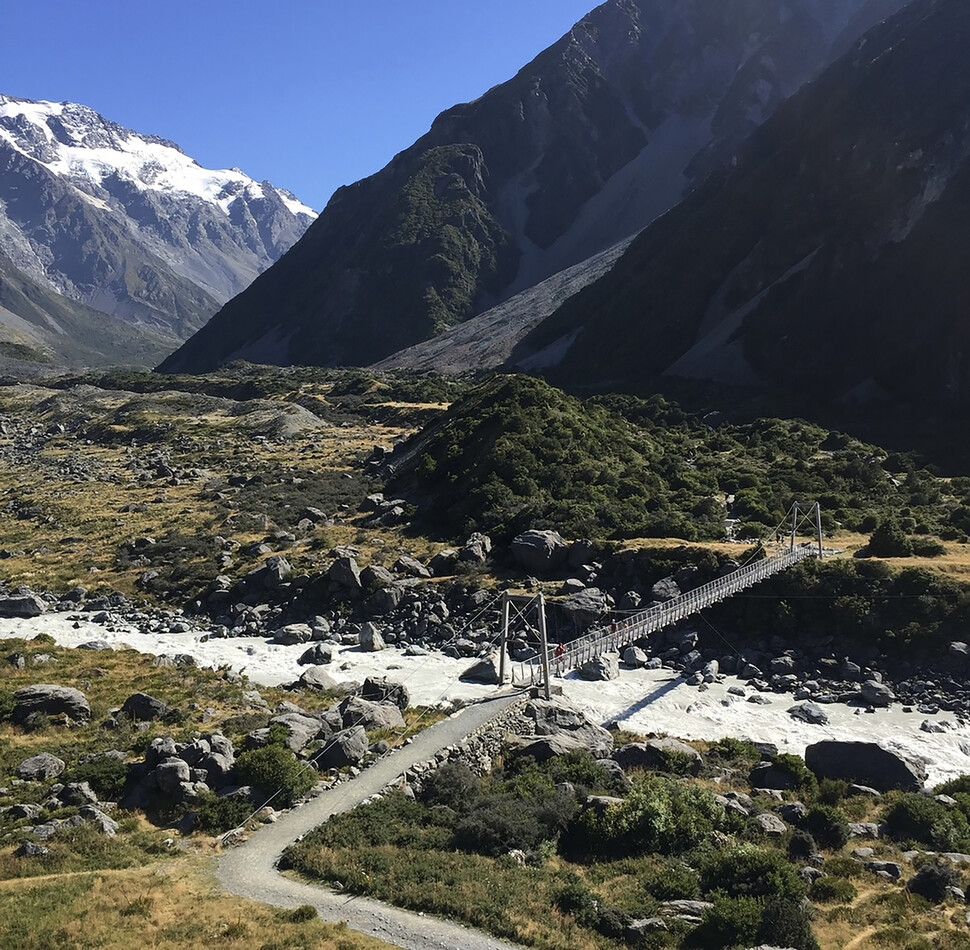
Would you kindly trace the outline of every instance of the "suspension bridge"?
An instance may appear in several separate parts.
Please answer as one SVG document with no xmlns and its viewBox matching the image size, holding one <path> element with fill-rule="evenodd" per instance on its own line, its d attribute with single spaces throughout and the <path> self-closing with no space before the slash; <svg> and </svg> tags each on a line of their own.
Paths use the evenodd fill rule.
<svg viewBox="0 0 970 950">
<path fill-rule="evenodd" d="M 510 604 L 517 599 L 539 602 L 540 651 L 536 657 L 522 665 L 520 681 L 544 685 L 548 697 L 551 676 L 560 676 L 607 653 L 617 653 L 663 629 L 672 626 L 713 605 L 745 590 L 810 558 L 822 558 L 824 554 L 820 507 L 817 503 L 809 507 L 796 503 L 775 533 L 777 537 L 782 525 L 790 524 L 790 533 L 782 550 L 775 554 L 743 565 L 726 574 L 668 601 L 653 605 L 624 619 L 596 629 L 569 643 L 550 649 L 546 633 L 544 603 L 541 593 L 537 598 L 507 598 L 503 608 L 502 669 L 503 678 L 506 648 L 510 638 Z M 809 522 L 817 539 L 813 542 L 797 543 L 797 535 Z"/>
</svg>

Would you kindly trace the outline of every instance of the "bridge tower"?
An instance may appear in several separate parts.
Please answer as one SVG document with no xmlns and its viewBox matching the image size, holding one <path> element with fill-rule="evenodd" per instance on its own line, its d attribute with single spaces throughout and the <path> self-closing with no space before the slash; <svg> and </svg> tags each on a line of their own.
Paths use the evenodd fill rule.
<svg viewBox="0 0 970 950">
<path fill-rule="evenodd" d="M 544 596 L 541 592 L 534 595 L 514 595 L 507 591 L 503 594 L 501 615 L 502 627 L 500 650 L 500 682 L 505 683 L 507 657 L 510 657 L 509 649 L 513 636 L 513 610 L 517 619 L 523 620 L 530 630 L 538 631 L 540 644 L 539 655 L 542 666 L 542 678 L 546 700 L 551 698 L 549 651 Z M 535 616 L 535 626 L 529 618 Z"/>
<path fill-rule="evenodd" d="M 813 528 L 817 543 L 819 560 L 824 557 L 823 533 L 821 519 L 821 510 L 820 503 L 816 502 L 809 506 L 795 501 L 785 521 L 791 525 L 790 541 L 789 548 L 794 553 L 798 531 L 810 524 Z"/>
</svg>

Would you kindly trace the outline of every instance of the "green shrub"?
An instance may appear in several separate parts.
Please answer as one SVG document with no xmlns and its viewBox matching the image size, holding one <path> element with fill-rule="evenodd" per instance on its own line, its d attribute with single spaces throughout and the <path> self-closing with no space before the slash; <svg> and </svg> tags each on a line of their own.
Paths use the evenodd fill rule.
<svg viewBox="0 0 970 950">
<path fill-rule="evenodd" d="M 316 919 L 318 916 L 318 910 L 312 905 L 302 905 L 288 912 L 287 917 L 289 921 L 296 923 L 301 923 Z"/>
<path fill-rule="evenodd" d="M 278 745 L 270 745 L 263 748 L 243 753 L 236 761 L 236 771 L 241 784 L 256 786 L 274 806 L 288 807 L 314 787 L 317 781 L 316 771 L 298 761 L 289 750 Z"/>
<path fill-rule="evenodd" d="M 88 782 L 100 801 L 119 801 L 123 796 L 129 770 L 129 763 L 107 756 L 95 756 L 77 764 L 64 776 L 59 780 L 65 783 L 72 782 Z"/>
<path fill-rule="evenodd" d="M 941 903 L 947 898 L 947 887 L 960 887 L 961 879 L 959 874 L 952 866 L 938 862 L 924 864 L 910 880 L 907 886 L 909 891 L 919 895 L 934 903 Z"/>
<path fill-rule="evenodd" d="M 207 793 L 199 797 L 192 805 L 191 810 L 197 814 L 197 822 L 195 830 L 207 834 L 219 834 L 241 826 L 249 818 L 254 808 L 248 799 L 240 797 L 220 797 L 213 793 Z"/>
<path fill-rule="evenodd" d="M 797 789 L 813 795 L 817 791 L 818 783 L 816 777 L 806 765 L 803 759 L 796 755 L 786 753 L 782 753 L 772 758 L 772 765 L 786 773 L 791 777 Z"/>
<path fill-rule="evenodd" d="M 887 519 L 878 526 L 870 537 L 865 553 L 869 556 L 884 558 L 907 557 L 913 554 L 913 546 L 902 527 L 895 520 Z"/>
<path fill-rule="evenodd" d="M 456 762 L 448 762 L 432 774 L 425 782 L 421 797 L 424 802 L 430 805 L 444 805 L 459 813 L 467 812 L 482 794 L 482 781 L 464 764 Z"/>
<path fill-rule="evenodd" d="M 913 555 L 917 557 L 931 558 L 945 555 L 947 551 L 946 547 L 940 542 L 930 538 L 912 538 L 911 544 Z"/>
<path fill-rule="evenodd" d="M 911 840 L 941 851 L 964 851 L 970 848 L 970 825 L 962 811 L 950 808 L 930 797 L 913 793 L 907 793 L 889 807 L 884 817 L 892 836 L 900 840 Z"/>
<path fill-rule="evenodd" d="M 798 829 L 793 832 L 788 844 L 787 851 L 789 858 L 795 861 L 803 861 L 807 860 L 814 854 L 818 852 L 818 846 L 813 836 L 808 832 L 802 829 Z"/>
<path fill-rule="evenodd" d="M 762 926 L 763 906 L 761 902 L 749 897 L 731 898 L 721 894 L 714 894 L 713 906 L 705 915 L 701 925 L 690 935 L 689 944 L 702 950 L 741 946 L 752 946 L 757 939 Z"/>
<path fill-rule="evenodd" d="M 634 788 L 623 802 L 603 810 L 587 809 L 580 818 L 578 834 L 570 836 L 570 845 L 595 853 L 617 856 L 648 853 L 680 854 L 690 850 L 709 838 L 712 832 L 724 824 L 725 812 L 710 793 L 696 785 L 663 775 L 643 774 L 635 779 Z"/>
<path fill-rule="evenodd" d="M 698 898 L 700 894 L 700 881 L 698 873 L 693 869 L 682 864 L 674 862 L 661 864 L 643 874 L 640 879 L 641 885 L 650 896 L 660 901 L 677 900 L 690 900 Z"/>
<path fill-rule="evenodd" d="M 836 806 L 844 799 L 848 796 L 849 783 L 845 780 L 824 778 L 819 784 L 818 789 L 818 802 L 823 805 L 832 806 Z"/>
<path fill-rule="evenodd" d="M 8 721 L 12 718 L 14 706 L 13 692 L 0 688 L 0 722 Z"/>
<path fill-rule="evenodd" d="M 819 950 L 819 945 L 812 930 L 809 912 L 800 902 L 773 896 L 765 904 L 758 940 L 762 943 L 778 947 L 794 948 L 794 950 Z"/>
<path fill-rule="evenodd" d="M 855 899 L 858 892 L 854 885 L 848 880 L 827 875 L 815 881 L 810 887 L 809 896 L 812 900 L 825 903 L 849 903 Z"/>
<path fill-rule="evenodd" d="M 763 849 L 752 845 L 742 845 L 729 850 L 716 853 L 701 866 L 700 873 L 701 891 L 707 895 L 720 891 L 733 898 L 748 897 L 775 897 L 798 902 L 805 895 L 805 887 L 792 866 L 780 852 Z"/>
<path fill-rule="evenodd" d="M 820 847 L 833 850 L 839 850 L 847 844 L 850 838 L 850 830 L 847 820 L 835 809 L 826 805 L 816 805 L 811 808 L 802 820 L 802 826 L 815 840 Z"/>
<path fill-rule="evenodd" d="M 970 794 L 970 775 L 960 775 L 937 786 L 933 790 L 934 795 L 948 795 L 953 796 L 959 793 L 963 793 Z"/>
<path fill-rule="evenodd" d="M 753 743 L 731 737 L 725 737 L 711 744 L 706 752 L 708 756 L 725 762 L 740 763 L 749 763 L 753 764 L 761 761 L 761 754 Z"/>
<path fill-rule="evenodd" d="M 825 863 L 825 871 L 828 876 L 846 879 L 860 877 L 863 873 L 863 865 L 858 861 L 850 857 L 840 855 L 836 855 L 827 859 Z"/>
</svg>

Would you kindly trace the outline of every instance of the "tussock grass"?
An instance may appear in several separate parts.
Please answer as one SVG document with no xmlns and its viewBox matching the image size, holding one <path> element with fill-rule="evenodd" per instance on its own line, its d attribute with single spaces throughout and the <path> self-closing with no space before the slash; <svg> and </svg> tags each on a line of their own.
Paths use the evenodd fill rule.
<svg viewBox="0 0 970 950">
<path fill-rule="evenodd" d="M 349 931 L 344 924 L 329 924 L 317 919 L 294 919 L 293 913 L 234 898 L 222 893 L 210 876 L 206 859 L 183 858 L 160 865 L 119 872 L 104 871 L 17 881 L 0 881 L 0 946 L 28 950 L 130 950 L 134 946 L 171 950 L 210 950 L 214 947 L 230 947 L 234 950 L 266 950 L 271 947 L 289 950 L 378 950 L 387 944 Z"/>
</svg>

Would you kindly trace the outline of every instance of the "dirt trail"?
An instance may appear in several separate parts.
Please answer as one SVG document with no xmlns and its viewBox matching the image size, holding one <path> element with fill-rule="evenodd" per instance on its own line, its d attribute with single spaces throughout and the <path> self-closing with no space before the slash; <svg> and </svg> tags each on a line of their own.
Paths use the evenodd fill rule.
<svg viewBox="0 0 970 950">
<path fill-rule="evenodd" d="M 218 861 L 217 876 L 224 887 L 234 895 L 285 908 L 312 904 L 324 919 L 336 922 L 343 920 L 351 928 L 407 950 L 518 950 L 517 946 L 450 922 L 402 910 L 363 897 L 350 897 L 281 876 L 275 866 L 286 847 L 334 815 L 346 811 L 384 789 L 414 765 L 429 761 L 440 749 L 455 744 L 516 702 L 522 694 L 515 693 L 480 702 L 420 733 L 412 742 L 376 763 L 353 780 L 336 786 L 281 817 L 277 823 L 265 826 L 245 843 L 226 852 Z"/>
</svg>

